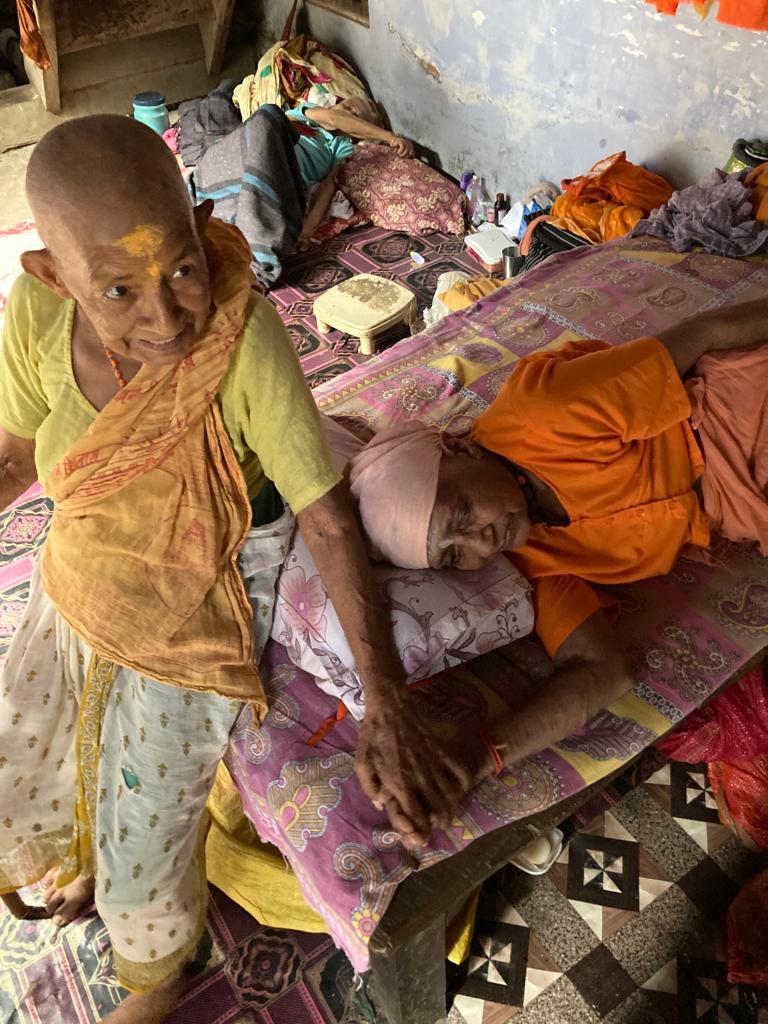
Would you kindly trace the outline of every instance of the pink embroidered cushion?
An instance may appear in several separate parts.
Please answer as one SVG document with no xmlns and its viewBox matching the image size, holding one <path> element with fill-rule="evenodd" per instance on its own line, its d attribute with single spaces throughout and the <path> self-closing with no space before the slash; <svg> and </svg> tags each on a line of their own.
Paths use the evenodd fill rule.
<svg viewBox="0 0 768 1024">
<path fill-rule="evenodd" d="M 409 682 L 427 678 L 449 667 L 505 645 L 532 632 L 534 618 L 530 585 L 506 558 L 501 557 L 481 572 L 464 572 L 456 570 L 405 570 L 382 564 L 374 565 L 374 576 L 390 610 L 396 644 Z M 284 645 L 292 662 L 314 676 L 321 689 L 344 702 L 355 719 L 364 717 L 363 690 L 349 646 L 319 574 L 301 535 L 297 533 L 278 581 L 272 637 Z M 324 418 L 336 466 L 341 469 L 361 442 L 339 424 Z"/>
<path fill-rule="evenodd" d="M 401 158 L 388 146 L 376 144 L 365 144 L 356 146 L 355 155 L 341 167 L 338 179 L 339 186 L 355 207 L 379 227 L 419 235 L 440 231 L 448 234 L 461 235 L 465 233 L 465 198 L 458 186 L 432 168 L 418 160 Z"/>
</svg>

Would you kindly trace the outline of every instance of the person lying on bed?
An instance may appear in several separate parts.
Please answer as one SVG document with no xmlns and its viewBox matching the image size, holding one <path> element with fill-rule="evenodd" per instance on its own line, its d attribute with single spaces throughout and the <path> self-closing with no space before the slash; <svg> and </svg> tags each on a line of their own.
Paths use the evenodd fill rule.
<svg viewBox="0 0 768 1024">
<path fill-rule="evenodd" d="M 337 188 L 336 182 L 339 165 L 354 155 L 354 139 L 383 143 L 394 149 L 399 156 L 412 158 L 415 152 L 412 142 L 381 127 L 381 116 L 375 104 L 366 98 L 349 98 L 329 109 L 305 102 L 285 113 L 299 134 L 294 150 L 305 187 L 311 193 L 301 232 L 295 248 L 302 250 L 308 246 L 315 232 L 325 218 Z"/>
<path fill-rule="evenodd" d="M 655 337 L 642 338 L 614 347 L 598 340 L 571 341 L 559 349 L 536 352 L 516 363 L 502 392 L 475 424 L 470 441 L 458 440 L 418 424 L 404 424 L 376 435 L 350 465 L 351 485 L 374 556 L 404 567 L 479 569 L 504 551 L 534 585 L 537 634 L 555 664 L 551 682 L 524 708 L 488 724 L 489 736 L 508 765 L 568 735 L 632 687 L 633 679 L 604 610 L 608 602 L 590 584 L 622 584 L 669 572 L 685 545 L 708 546 L 711 528 L 695 491 L 705 465 L 689 420 L 691 407 L 682 378 L 705 353 L 755 346 L 767 337 L 764 300 L 697 315 Z M 466 735 L 465 754 L 476 781 L 493 773 L 492 746 Z M 393 825 L 406 835 L 415 828 L 378 781 L 361 773 L 366 792 L 376 802 L 388 804 Z"/>
<path fill-rule="evenodd" d="M 239 227 L 251 247 L 253 271 L 264 288 L 271 288 L 280 278 L 284 258 L 294 250 L 306 247 L 324 218 L 336 191 L 336 176 L 340 164 L 354 153 L 353 137 L 389 144 L 402 156 L 413 156 L 413 144 L 379 127 L 377 107 L 367 100 L 353 99 L 329 109 L 304 104 L 286 115 L 277 105 L 264 104 L 242 124 L 206 151 L 190 176 L 189 187 L 196 203 L 212 200 L 216 216 Z"/>
<path fill-rule="evenodd" d="M 0 674 L 0 891 L 13 913 L 24 914 L 14 891 L 47 875 L 47 909 L 59 926 L 71 922 L 93 895 L 109 934 L 121 985 L 148 994 L 131 998 L 114 1013 L 115 1023 L 161 1021 L 187 985 L 190 963 L 205 961 L 205 886 L 200 842 L 207 796 L 239 713 L 250 704 L 258 720 L 267 710 L 257 662 L 270 630 L 275 584 L 296 518 L 340 615 L 365 683 L 370 714 L 359 734 L 358 759 L 407 805 L 450 803 L 467 783 L 464 767 L 445 772 L 442 753 L 407 697 L 403 674 L 345 486 L 332 464 L 318 414 L 287 333 L 273 307 L 254 286 L 248 246 L 237 228 L 212 219 L 210 202 L 193 210 L 175 162 L 160 137 L 131 118 L 99 116 L 64 122 L 40 141 L 28 165 L 27 192 L 45 248 L 22 256 L 24 269 L 10 295 L 0 356 L 0 511 L 39 479 L 55 504 L 50 530 L 33 575 L 28 603 Z"/>
</svg>

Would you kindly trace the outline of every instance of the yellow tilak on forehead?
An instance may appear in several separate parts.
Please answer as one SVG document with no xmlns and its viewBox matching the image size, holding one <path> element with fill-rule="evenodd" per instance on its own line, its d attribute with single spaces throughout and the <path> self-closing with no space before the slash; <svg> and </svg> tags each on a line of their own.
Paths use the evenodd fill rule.
<svg viewBox="0 0 768 1024">
<path fill-rule="evenodd" d="M 164 238 L 163 234 L 158 228 L 148 225 L 140 225 L 130 233 L 122 237 L 116 244 L 130 255 L 147 258 L 147 274 L 156 281 L 161 275 L 161 267 L 155 259 L 163 244 Z"/>
</svg>

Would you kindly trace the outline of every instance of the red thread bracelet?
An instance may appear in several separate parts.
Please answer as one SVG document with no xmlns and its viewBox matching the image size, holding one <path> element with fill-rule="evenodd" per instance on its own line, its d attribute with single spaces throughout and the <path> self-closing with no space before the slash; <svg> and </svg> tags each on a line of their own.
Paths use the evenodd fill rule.
<svg viewBox="0 0 768 1024">
<path fill-rule="evenodd" d="M 494 777 L 500 776 L 504 768 L 504 762 L 500 750 L 493 741 L 488 732 L 480 725 L 477 729 L 477 733 L 487 746 L 492 758 L 494 766 Z"/>
</svg>

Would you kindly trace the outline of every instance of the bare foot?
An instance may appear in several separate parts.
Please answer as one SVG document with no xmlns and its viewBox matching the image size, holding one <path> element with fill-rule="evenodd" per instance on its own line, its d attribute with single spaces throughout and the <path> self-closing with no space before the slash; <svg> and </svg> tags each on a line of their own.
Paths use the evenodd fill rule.
<svg viewBox="0 0 768 1024">
<path fill-rule="evenodd" d="M 174 975 L 151 992 L 144 994 L 135 994 L 130 996 L 114 1011 L 104 1019 L 111 1024 L 161 1024 L 176 1008 L 180 1000 L 192 985 L 182 970 Z"/>
<path fill-rule="evenodd" d="M 49 916 L 58 927 L 66 927 L 80 916 L 86 906 L 93 900 L 94 888 L 94 879 L 79 876 L 72 882 L 60 887 L 57 885 L 58 871 L 54 870 L 44 878 L 46 904 Z"/>
</svg>

